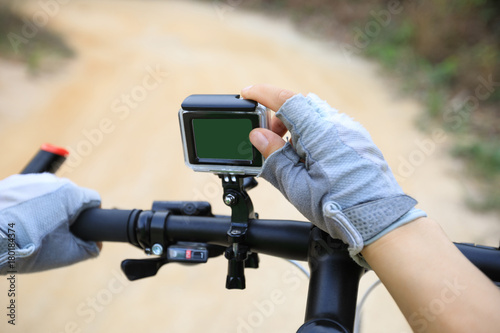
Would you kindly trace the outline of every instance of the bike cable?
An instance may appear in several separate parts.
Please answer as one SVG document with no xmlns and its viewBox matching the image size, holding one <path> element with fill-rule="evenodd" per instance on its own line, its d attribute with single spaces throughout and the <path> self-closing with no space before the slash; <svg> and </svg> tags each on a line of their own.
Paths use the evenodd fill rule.
<svg viewBox="0 0 500 333">
<path fill-rule="evenodd" d="M 305 276 L 309 279 L 310 278 L 310 274 L 307 270 L 307 269 L 302 266 L 298 261 L 294 260 L 286 260 L 295 266 L 301 271 L 303 272 Z"/>
<path fill-rule="evenodd" d="M 360 301 L 356 307 L 355 318 L 353 333 L 358 333 L 360 332 L 361 324 L 361 316 L 362 308 L 366 300 L 372 291 L 381 283 L 380 279 L 378 279 L 373 283 L 372 283 L 368 289 L 365 292 L 363 296 Z"/>
</svg>

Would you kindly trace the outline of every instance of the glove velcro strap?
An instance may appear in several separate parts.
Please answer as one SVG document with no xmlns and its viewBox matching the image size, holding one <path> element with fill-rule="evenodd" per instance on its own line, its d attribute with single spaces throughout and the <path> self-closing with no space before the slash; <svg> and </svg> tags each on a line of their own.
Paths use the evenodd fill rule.
<svg viewBox="0 0 500 333">
<path fill-rule="evenodd" d="M 386 198 L 373 201 L 351 207 L 342 211 L 356 229 L 361 235 L 364 241 L 370 240 L 383 231 L 388 228 L 416 205 L 417 201 L 409 196 L 404 195 L 394 197 Z"/>
</svg>

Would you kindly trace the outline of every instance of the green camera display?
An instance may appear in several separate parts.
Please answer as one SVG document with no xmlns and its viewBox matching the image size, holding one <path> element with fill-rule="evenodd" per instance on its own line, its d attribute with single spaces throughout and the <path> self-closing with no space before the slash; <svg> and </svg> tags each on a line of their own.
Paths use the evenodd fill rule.
<svg viewBox="0 0 500 333">
<path fill-rule="evenodd" d="M 184 149 L 184 156 L 187 165 L 194 170 L 219 174 L 257 175 L 261 170 L 264 160 L 262 156 L 252 144 L 249 139 L 249 133 L 255 128 L 263 127 L 267 129 L 269 122 L 269 111 L 263 106 L 254 101 L 241 99 L 236 95 L 191 95 L 185 99 L 179 111 L 179 117 Z"/>
</svg>

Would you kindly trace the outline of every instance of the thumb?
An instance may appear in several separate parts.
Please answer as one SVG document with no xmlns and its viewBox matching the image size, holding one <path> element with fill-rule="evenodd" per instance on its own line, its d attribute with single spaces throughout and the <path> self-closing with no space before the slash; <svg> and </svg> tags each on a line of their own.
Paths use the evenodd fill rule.
<svg viewBox="0 0 500 333">
<path fill-rule="evenodd" d="M 251 142 L 264 157 L 265 159 L 274 152 L 284 146 L 285 142 L 279 135 L 275 133 L 270 130 L 261 128 L 258 128 L 251 131 L 249 137 Z"/>
</svg>

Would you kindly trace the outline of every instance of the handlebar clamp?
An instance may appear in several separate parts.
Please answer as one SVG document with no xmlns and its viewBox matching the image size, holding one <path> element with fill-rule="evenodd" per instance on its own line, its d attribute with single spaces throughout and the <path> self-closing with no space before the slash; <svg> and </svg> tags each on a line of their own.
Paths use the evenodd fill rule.
<svg viewBox="0 0 500 333">
<path fill-rule="evenodd" d="M 245 284 L 244 267 L 259 267 L 256 264 L 246 265 L 246 261 L 249 256 L 249 248 L 241 244 L 245 239 L 248 228 L 249 220 L 256 218 L 252 202 L 246 190 L 254 187 L 258 184 L 253 177 L 248 181 L 245 180 L 245 176 L 235 175 L 220 175 L 224 191 L 223 196 L 224 203 L 232 209 L 230 228 L 227 233 L 229 243 L 233 245 L 227 248 L 225 255 L 228 260 L 228 273 L 226 281 L 226 289 L 245 289 Z M 252 262 L 258 262 L 257 254 L 252 254 Z"/>
</svg>

